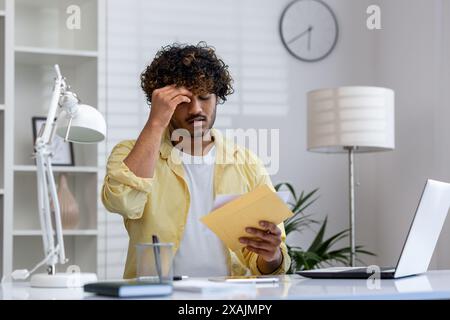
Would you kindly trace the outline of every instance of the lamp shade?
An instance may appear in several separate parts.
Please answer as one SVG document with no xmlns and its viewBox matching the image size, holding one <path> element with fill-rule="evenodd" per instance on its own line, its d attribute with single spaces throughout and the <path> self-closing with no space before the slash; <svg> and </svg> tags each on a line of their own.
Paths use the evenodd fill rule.
<svg viewBox="0 0 450 320">
<path fill-rule="evenodd" d="M 96 143 L 102 141 L 106 135 L 106 123 L 102 114 L 96 109 L 90 106 L 81 103 L 78 107 L 77 111 L 73 116 L 68 138 L 67 140 L 76 143 Z M 58 118 L 56 133 L 60 136 L 64 138 L 66 133 L 69 122 L 69 118 L 67 113 L 64 109 L 60 114 Z"/>
<path fill-rule="evenodd" d="M 348 147 L 353 147 L 355 152 L 387 151 L 395 148 L 394 117 L 394 91 L 390 89 L 379 87 L 355 86 L 342 87 L 314 90 L 307 93 L 307 147 L 309 151 L 322 152 L 347 152 Z"/>
</svg>

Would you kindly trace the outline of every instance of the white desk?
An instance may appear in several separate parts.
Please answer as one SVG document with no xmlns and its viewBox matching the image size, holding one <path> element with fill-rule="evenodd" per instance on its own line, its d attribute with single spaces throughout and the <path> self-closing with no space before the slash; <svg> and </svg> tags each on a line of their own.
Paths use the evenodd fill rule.
<svg viewBox="0 0 450 320">
<path fill-rule="evenodd" d="M 275 285 L 259 285 L 249 290 L 239 290 L 231 292 L 203 293 L 180 292 L 176 291 L 170 296 L 162 298 L 179 300 L 190 299 L 194 300 L 199 299 L 230 299 L 234 300 L 245 299 L 370 299 L 450 299 L 450 270 L 441 270 L 439 271 L 430 271 L 426 274 L 395 280 L 381 280 L 379 289 L 370 289 L 367 284 L 367 280 L 318 280 L 308 279 L 295 275 L 280 277 L 280 283 Z M 3 283 L 1 286 L 0 299 L 105 299 L 105 298 L 84 293 L 82 289 L 45 289 L 31 288 L 28 283 Z"/>
</svg>

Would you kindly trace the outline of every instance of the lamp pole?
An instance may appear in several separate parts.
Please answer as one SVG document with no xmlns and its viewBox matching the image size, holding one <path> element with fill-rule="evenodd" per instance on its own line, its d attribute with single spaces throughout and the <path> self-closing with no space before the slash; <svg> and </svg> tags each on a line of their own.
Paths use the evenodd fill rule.
<svg viewBox="0 0 450 320">
<path fill-rule="evenodd" d="M 351 267 L 355 266 L 355 195 L 354 172 L 354 151 L 355 147 L 349 145 L 349 147 L 344 148 L 348 150 L 349 168 L 349 216 L 350 233 L 349 235 L 351 252 L 350 250 L 350 257 Z"/>
</svg>

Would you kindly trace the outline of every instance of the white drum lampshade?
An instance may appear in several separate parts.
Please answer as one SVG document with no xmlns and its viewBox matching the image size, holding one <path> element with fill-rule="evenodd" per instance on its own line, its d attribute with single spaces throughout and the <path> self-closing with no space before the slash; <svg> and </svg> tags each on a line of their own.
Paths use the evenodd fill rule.
<svg viewBox="0 0 450 320">
<path fill-rule="evenodd" d="M 395 148 L 394 119 L 394 90 L 380 87 L 351 86 L 309 91 L 307 97 L 308 102 L 307 141 L 308 150 L 318 152 L 347 152 L 346 147 L 354 147 L 355 152 L 387 151 Z"/>
</svg>

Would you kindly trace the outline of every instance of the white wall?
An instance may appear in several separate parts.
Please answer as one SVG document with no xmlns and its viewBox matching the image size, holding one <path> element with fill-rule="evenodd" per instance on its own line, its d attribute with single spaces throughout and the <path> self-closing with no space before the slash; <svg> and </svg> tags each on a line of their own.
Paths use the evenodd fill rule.
<svg viewBox="0 0 450 320">
<path fill-rule="evenodd" d="M 317 214 L 317 218 L 329 216 L 328 236 L 348 227 L 348 206 L 347 159 L 345 155 L 314 154 L 306 151 L 306 92 L 314 88 L 347 85 L 384 85 L 396 90 L 397 147 L 394 152 L 378 154 L 358 155 L 356 172 L 360 185 L 357 192 L 357 242 L 380 255 L 375 259 L 364 259 L 369 263 L 394 264 L 426 176 L 450 180 L 444 163 L 449 163 L 450 155 L 445 145 L 450 133 L 443 114 L 448 115 L 448 93 L 443 88 L 450 83 L 447 72 L 438 82 L 437 72 L 444 73 L 444 64 L 435 61 L 449 51 L 442 52 L 432 36 L 439 27 L 443 38 L 444 29 L 433 16 L 437 8 L 425 5 L 425 0 L 403 1 L 378 1 L 382 8 L 382 30 L 370 31 L 365 27 L 367 6 L 377 1 L 347 0 L 325 0 L 336 12 L 340 30 L 338 43 L 331 55 L 321 62 L 307 63 L 296 60 L 285 51 L 278 36 L 278 19 L 288 1 L 258 0 L 234 1 L 178 0 L 161 1 L 133 0 L 127 1 L 109 0 L 107 24 L 107 118 L 109 134 L 107 145 L 107 153 L 119 140 L 136 137 L 147 118 L 148 110 L 139 87 L 139 74 L 161 46 L 177 41 L 194 43 L 203 40 L 216 47 L 218 53 L 228 63 L 236 81 L 235 85 L 236 93 L 219 109 L 217 128 L 279 128 L 281 140 L 280 149 L 280 171 L 272 177 L 274 182 L 291 181 L 299 191 L 320 187 L 320 198 L 310 211 Z M 108 215 L 106 256 L 107 278 L 121 276 L 127 247 L 127 238 L 119 215 Z M 439 267 L 448 265 L 450 259 L 441 242 L 439 258 L 436 262 Z M 304 246 L 310 243 L 311 233 L 291 238 L 289 242 Z M 411 27 L 408 17 L 414 18 L 418 25 Z M 436 0 L 430 3 L 438 4 L 445 1 Z M 447 241 L 450 228 L 446 225 Z M 414 3 L 414 7 L 408 8 L 409 3 Z M 446 5 L 448 21 L 448 0 Z"/>
<path fill-rule="evenodd" d="M 320 197 L 314 206 L 310 208 L 310 213 L 317 214 L 317 218 L 328 216 L 328 236 L 348 228 L 348 162 L 346 154 L 328 154 L 314 153 L 306 151 L 306 93 L 310 90 L 325 87 L 330 87 L 348 85 L 372 85 L 374 78 L 373 69 L 375 33 L 365 28 L 366 11 L 369 1 L 346 1 L 336 0 L 327 2 L 336 14 L 339 26 L 339 37 L 335 50 L 326 58 L 322 61 L 314 63 L 305 63 L 294 59 L 288 56 L 289 66 L 289 100 L 290 112 L 287 117 L 272 123 L 276 127 L 281 128 L 281 171 L 272 179 L 276 181 L 292 181 L 298 190 L 304 190 L 309 191 L 315 188 L 319 188 Z M 313 234 L 306 234 L 291 240 L 307 246 Z M 267 120 L 260 119 L 264 124 L 268 125 Z M 349 245 L 346 240 L 342 245 Z"/>
<path fill-rule="evenodd" d="M 358 193 L 358 203 L 357 238 L 370 243 L 379 255 L 376 262 L 382 265 L 395 265 L 399 255 L 426 179 L 431 178 L 450 182 L 450 153 L 449 146 L 450 132 L 448 120 L 450 115 L 450 102 L 448 89 L 450 85 L 450 66 L 448 61 L 450 46 L 450 2 L 443 0 L 401 0 L 393 1 L 383 0 L 378 2 L 382 12 L 382 30 L 377 31 L 374 72 L 376 76 L 376 85 L 385 86 L 394 89 L 396 96 L 396 149 L 392 152 L 361 157 L 359 162 L 362 184 Z M 448 245 L 450 238 L 450 222 L 447 221 L 432 262 L 431 268 L 448 268 L 450 264 Z"/>
</svg>

